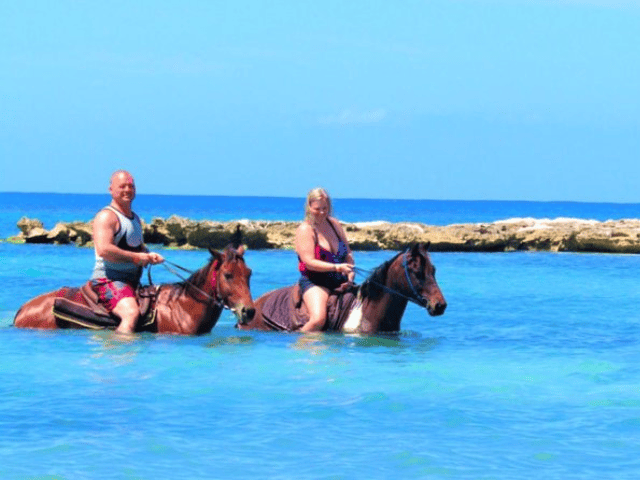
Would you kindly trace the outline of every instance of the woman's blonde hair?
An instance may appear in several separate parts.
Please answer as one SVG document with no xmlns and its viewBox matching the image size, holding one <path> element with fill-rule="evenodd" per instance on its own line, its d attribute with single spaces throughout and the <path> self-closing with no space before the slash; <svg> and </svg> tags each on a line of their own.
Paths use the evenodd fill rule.
<svg viewBox="0 0 640 480">
<path fill-rule="evenodd" d="M 332 216 L 332 204 L 331 199 L 327 191 L 321 187 L 317 187 L 311 190 L 310 190 L 307 196 L 305 204 L 305 219 L 309 220 L 311 216 L 310 208 L 310 204 L 314 201 L 320 200 L 324 199 L 327 203 L 328 211 L 328 216 Z"/>
</svg>

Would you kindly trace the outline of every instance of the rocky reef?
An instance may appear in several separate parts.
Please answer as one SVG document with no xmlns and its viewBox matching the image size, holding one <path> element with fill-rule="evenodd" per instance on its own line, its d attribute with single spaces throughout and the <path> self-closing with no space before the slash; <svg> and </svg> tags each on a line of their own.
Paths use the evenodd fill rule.
<svg viewBox="0 0 640 480">
<path fill-rule="evenodd" d="M 543 219 L 523 218 L 479 224 L 462 224 L 443 226 L 434 226 L 416 223 L 390 223 L 386 222 L 348 223 L 343 224 L 353 250 L 399 250 L 416 241 L 431 242 L 430 251 L 472 252 L 544 251 L 562 252 L 640 253 L 640 219 L 611 220 L 604 222 L 574 219 Z M 237 225 L 242 227 L 244 244 L 251 249 L 292 249 L 298 222 L 241 220 L 228 222 L 197 221 L 171 215 L 168 219 L 155 218 L 149 223 L 143 223 L 145 243 L 177 248 L 223 248 L 228 244 Z M 75 244 L 79 246 L 90 246 L 92 242 L 92 226 L 90 222 L 59 223 L 50 230 L 44 229 L 42 222 L 36 219 L 22 218 L 17 224 L 20 234 L 7 240 L 17 242 L 34 243 Z"/>
</svg>

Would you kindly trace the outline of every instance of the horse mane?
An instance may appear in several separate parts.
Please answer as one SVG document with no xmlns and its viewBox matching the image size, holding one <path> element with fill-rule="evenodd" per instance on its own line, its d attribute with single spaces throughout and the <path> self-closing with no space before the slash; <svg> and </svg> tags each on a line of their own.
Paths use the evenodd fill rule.
<svg viewBox="0 0 640 480">
<path fill-rule="evenodd" d="M 200 285 L 205 281 L 213 262 L 218 259 L 212 255 L 207 263 L 202 267 L 193 273 L 186 281 L 180 282 L 180 285 L 185 286 L 189 284 L 196 285 Z M 237 259 L 244 260 L 242 256 L 237 252 L 233 245 L 229 244 L 224 251 L 223 257 L 226 262 L 231 262 L 237 260 Z"/>
<path fill-rule="evenodd" d="M 210 270 L 214 261 L 218 260 L 220 254 L 210 248 L 211 256 L 206 264 L 194 272 L 186 279 L 178 283 L 165 284 L 165 287 L 169 288 L 171 293 L 169 299 L 179 295 L 185 294 L 189 286 L 196 286 L 204 284 Z M 243 254 L 238 252 L 238 248 L 242 245 L 242 233 L 239 224 L 231 237 L 230 242 L 225 248 L 222 255 L 223 261 L 230 262 L 238 260 L 244 262 Z"/>
<path fill-rule="evenodd" d="M 360 288 L 361 293 L 363 298 L 369 298 L 374 299 L 384 290 L 380 287 L 385 283 L 389 267 L 395 262 L 398 257 L 404 253 L 403 251 L 399 252 L 390 259 L 384 262 L 375 269 L 363 283 Z"/>
<path fill-rule="evenodd" d="M 201 285 L 205 281 L 212 264 L 215 259 L 212 255 L 207 263 L 207 264 L 200 268 L 192 274 L 187 280 L 179 283 L 183 289 L 190 285 Z"/>
<path fill-rule="evenodd" d="M 164 288 L 168 288 L 170 292 L 169 296 L 170 300 L 186 293 L 187 288 L 192 285 L 199 285 L 206 280 L 206 277 L 211 266 L 215 258 L 212 256 L 206 264 L 193 273 L 186 279 L 182 281 L 174 283 L 166 284 Z"/>
</svg>

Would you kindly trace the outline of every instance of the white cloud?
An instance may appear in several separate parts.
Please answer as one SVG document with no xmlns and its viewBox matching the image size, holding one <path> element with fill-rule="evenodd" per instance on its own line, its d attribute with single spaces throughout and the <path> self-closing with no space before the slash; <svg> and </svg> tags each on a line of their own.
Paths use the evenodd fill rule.
<svg viewBox="0 0 640 480">
<path fill-rule="evenodd" d="M 360 124 L 366 124 L 377 123 L 383 120 L 386 116 L 386 111 L 383 109 L 377 109 L 361 112 L 357 112 L 349 109 L 345 109 L 338 114 L 325 116 L 320 118 L 319 121 L 322 124 L 339 124 L 343 125 Z"/>
</svg>

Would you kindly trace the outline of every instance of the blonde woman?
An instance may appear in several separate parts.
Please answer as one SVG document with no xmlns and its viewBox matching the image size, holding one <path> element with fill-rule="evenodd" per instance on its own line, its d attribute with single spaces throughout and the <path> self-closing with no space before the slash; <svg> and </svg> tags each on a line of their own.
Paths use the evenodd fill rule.
<svg viewBox="0 0 640 480">
<path fill-rule="evenodd" d="M 311 319 L 299 330 L 304 332 L 321 331 L 324 327 L 326 319 L 327 302 L 330 292 L 346 282 L 352 282 L 354 277 L 354 260 L 344 231 L 339 221 L 331 216 L 332 212 L 331 200 L 327 192 L 321 188 L 315 188 L 309 192 L 305 205 L 305 218 L 296 231 L 295 246 L 299 261 L 299 268 L 301 275 L 299 282 L 304 301 Z"/>
</svg>

